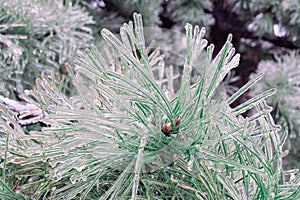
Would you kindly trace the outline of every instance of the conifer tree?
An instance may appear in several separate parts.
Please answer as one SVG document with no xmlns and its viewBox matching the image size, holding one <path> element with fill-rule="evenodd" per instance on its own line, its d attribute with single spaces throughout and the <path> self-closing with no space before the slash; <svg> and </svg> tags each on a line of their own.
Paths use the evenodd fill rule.
<svg viewBox="0 0 300 200">
<path fill-rule="evenodd" d="M 23 93 L 25 89 L 32 89 L 35 79 L 43 72 L 54 72 L 58 76 L 66 75 L 65 63 L 73 63 L 75 57 L 77 53 L 90 44 L 93 39 L 92 30 L 89 26 L 94 23 L 93 19 L 78 4 L 74 4 L 70 1 L 56 0 L 49 1 L 43 0 L 28 0 L 24 1 L 14 0 L 1 0 L 0 19 L 1 26 L 0 31 L 0 93 L 5 96 L 9 96 L 12 98 L 18 98 L 18 95 Z"/>
</svg>

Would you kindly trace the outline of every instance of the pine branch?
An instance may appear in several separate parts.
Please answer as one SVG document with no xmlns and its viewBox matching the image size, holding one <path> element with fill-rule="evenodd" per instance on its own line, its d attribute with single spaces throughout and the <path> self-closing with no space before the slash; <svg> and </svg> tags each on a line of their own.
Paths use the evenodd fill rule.
<svg viewBox="0 0 300 200">
<path fill-rule="evenodd" d="M 134 20 L 121 28 L 121 37 L 116 36 L 106 29 L 102 30 L 102 35 L 108 46 L 100 53 L 94 46 L 81 55 L 77 63 L 78 71 L 73 81 L 81 96 L 69 98 L 61 93 L 61 82 L 55 81 L 55 76 L 43 76 L 37 80 L 37 85 L 25 99 L 49 115 L 44 119 L 50 126 L 26 135 L 18 125 L 12 127 L 4 120 L 0 120 L 0 124 L 4 131 L 0 133 L 0 149 L 8 149 L 7 157 L 13 164 L 21 164 L 22 170 L 17 170 L 6 164 L 6 177 L 13 173 L 31 178 L 21 183 L 22 190 L 37 199 L 46 198 L 63 199 L 85 198 L 100 199 L 137 199 L 142 198 L 153 199 L 158 197 L 162 199 L 207 199 L 211 200 L 223 198 L 237 199 L 241 196 L 246 199 L 279 198 L 294 197 L 297 189 L 294 185 L 299 182 L 299 176 L 288 179 L 280 174 L 292 174 L 296 172 L 285 172 L 282 168 L 282 142 L 281 135 L 270 114 L 271 110 L 266 103 L 266 99 L 274 93 L 274 89 L 265 91 L 233 109 L 228 105 L 262 78 L 260 74 L 230 97 L 225 96 L 217 89 L 228 72 L 238 65 L 239 57 L 232 45 L 230 35 L 220 52 L 213 58 L 213 44 L 206 48 L 206 58 L 198 62 L 200 52 L 207 46 L 207 41 L 203 39 L 205 30 L 198 27 L 186 26 L 187 45 L 184 70 L 181 85 L 178 92 L 167 97 L 161 82 L 172 82 L 175 75 L 167 72 L 163 59 L 158 50 L 151 52 L 145 42 L 141 15 L 134 13 Z M 18 110 L 28 116 L 29 110 L 39 111 L 34 107 L 22 106 L 17 102 L 2 98 L 4 103 L 13 110 Z M 198 74 L 196 83 L 191 83 L 191 74 L 195 64 L 203 65 L 204 71 Z M 253 112 L 247 117 L 242 117 L 242 113 L 252 108 Z M 3 112 L 9 121 L 15 122 L 8 112 Z M 153 69 L 160 71 L 157 78 Z"/>
</svg>

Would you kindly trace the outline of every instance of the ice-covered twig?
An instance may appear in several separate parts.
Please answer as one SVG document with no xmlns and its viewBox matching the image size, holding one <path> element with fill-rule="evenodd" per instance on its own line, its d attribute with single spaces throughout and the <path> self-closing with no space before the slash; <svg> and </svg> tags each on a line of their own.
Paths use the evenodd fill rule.
<svg viewBox="0 0 300 200">
<path fill-rule="evenodd" d="M 19 124 L 23 126 L 32 124 L 40 122 L 45 116 L 45 115 L 41 109 L 32 104 L 31 104 L 24 102 L 14 100 L 4 97 L 0 95 L 0 105 L 4 106 L 9 109 L 16 113 L 16 115 L 18 118 L 18 120 Z"/>
</svg>

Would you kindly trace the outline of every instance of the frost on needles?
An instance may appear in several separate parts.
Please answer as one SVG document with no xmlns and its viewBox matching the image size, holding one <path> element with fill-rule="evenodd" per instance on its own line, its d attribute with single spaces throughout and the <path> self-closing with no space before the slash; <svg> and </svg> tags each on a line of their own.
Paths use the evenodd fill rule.
<svg viewBox="0 0 300 200">
<path fill-rule="evenodd" d="M 76 73 L 70 70 L 78 95 L 68 99 L 62 94 L 60 84 L 54 77 L 44 75 L 37 80 L 38 85 L 23 98 L 47 112 L 47 117 L 43 120 L 48 126 L 39 131 L 33 131 L 27 136 L 8 110 L 2 109 L 1 128 L 1 152 L 3 167 L 1 183 L 2 190 L 0 195 L 26 198 L 83 199 L 89 198 L 112 199 L 243 199 L 296 199 L 299 194 L 299 175 L 294 171 L 283 171 L 282 164 L 284 136 L 279 126 L 275 125 L 270 114 L 271 108 L 266 103 L 265 99 L 275 93 L 274 89 L 264 91 L 234 108 L 229 105 L 263 77 L 260 73 L 231 96 L 225 98 L 218 90 L 219 85 L 230 70 L 238 66 L 240 55 L 236 53 L 232 45 L 230 35 L 220 52 L 213 58 L 214 46 L 204 39 L 205 29 L 186 24 L 186 52 L 183 72 L 179 77 L 176 69 L 161 62 L 164 58 L 159 49 L 152 49 L 146 45 L 143 28 L 142 18 L 140 14 L 133 14 L 134 21 L 122 25 L 119 38 L 106 29 L 101 32 L 106 44 L 101 51 L 94 47 L 89 48 L 78 60 Z M 197 82 L 192 84 L 190 80 L 193 68 L 201 64 L 203 69 L 197 78 Z M 175 134 L 165 135 L 161 130 L 164 123 L 169 123 L 172 129 L 177 128 Z M 174 89 L 173 81 L 178 77 L 182 80 L 179 90 Z M 12 174 L 18 177 L 29 177 L 26 179 L 11 179 Z M 201 53 L 205 53 L 205 60 L 197 60 Z M 241 116 L 250 109 L 254 110 L 246 117 Z M 154 75 L 153 70 L 159 70 L 158 76 Z"/>
</svg>

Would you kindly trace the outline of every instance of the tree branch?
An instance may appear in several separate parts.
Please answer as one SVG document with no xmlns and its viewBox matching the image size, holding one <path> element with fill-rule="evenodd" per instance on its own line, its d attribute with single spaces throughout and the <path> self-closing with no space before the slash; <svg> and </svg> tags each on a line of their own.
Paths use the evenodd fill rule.
<svg viewBox="0 0 300 200">
<path fill-rule="evenodd" d="M 41 122 L 42 119 L 46 117 L 46 116 L 42 110 L 34 105 L 28 103 L 12 100 L 7 98 L 0 95 L 0 106 L 2 103 L 2 105 L 11 110 L 15 113 L 19 120 L 18 123 L 22 126 L 24 126 L 34 124 L 40 122 Z"/>
</svg>

